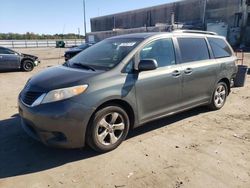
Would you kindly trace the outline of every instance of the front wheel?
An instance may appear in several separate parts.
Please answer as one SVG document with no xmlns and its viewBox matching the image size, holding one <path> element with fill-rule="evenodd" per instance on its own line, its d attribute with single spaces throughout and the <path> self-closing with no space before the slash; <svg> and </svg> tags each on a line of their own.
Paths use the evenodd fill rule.
<svg viewBox="0 0 250 188">
<path fill-rule="evenodd" d="M 106 107 L 101 109 L 95 114 L 93 119 L 88 128 L 87 135 L 87 142 L 90 147 L 95 150 L 99 152 L 107 152 L 112 150 L 118 147 L 125 139 L 128 133 L 130 124 L 129 118 L 125 110 L 118 106 L 108 106 Z"/>
<path fill-rule="evenodd" d="M 22 65 L 22 69 L 23 71 L 28 72 L 32 71 L 34 69 L 34 65 L 32 61 L 30 60 L 26 60 L 24 61 L 23 61 Z"/>
<path fill-rule="evenodd" d="M 228 89 L 227 85 L 223 82 L 219 82 L 216 87 L 214 92 L 213 95 L 211 102 L 209 105 L 209 108 L 212 110 L 217 110 L 221 109 L 224 105 L 226 101 L 226 99 L 228 95 Z"/>
</svg>

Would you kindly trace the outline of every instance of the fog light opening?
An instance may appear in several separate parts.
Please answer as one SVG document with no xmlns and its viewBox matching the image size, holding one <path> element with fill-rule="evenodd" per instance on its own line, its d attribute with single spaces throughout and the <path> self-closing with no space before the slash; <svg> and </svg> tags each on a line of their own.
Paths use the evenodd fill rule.
<svg viewBox="0 0 250 188">
<path fill-rule="evenodd" d="M 58 142 L 66 142 L 67 140 L 66 136 L 62 133 L 60 132 L 52 132 L 52 133 L 54 136 L 51 140 Z"/>
</svg>

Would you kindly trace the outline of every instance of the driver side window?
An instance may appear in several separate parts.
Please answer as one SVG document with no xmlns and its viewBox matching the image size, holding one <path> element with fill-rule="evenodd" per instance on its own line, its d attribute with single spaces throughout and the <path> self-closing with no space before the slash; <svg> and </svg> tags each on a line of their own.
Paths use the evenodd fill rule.
<svg viewBox="0 0 250 188">
<path fill-rule="evenodd" d="M 158 65 L 158 67 L 163 67 L 173 65 L 175 65 L 176 62 L 175 57 L 175 53 L 174 46 L 172 40 L 173 39 L 158 39 L 160 40 L 156 40 L 148 44 L 141 50 L 140 55 L 140 59 L 154 59 L 157 61 Z"/>
</svg>

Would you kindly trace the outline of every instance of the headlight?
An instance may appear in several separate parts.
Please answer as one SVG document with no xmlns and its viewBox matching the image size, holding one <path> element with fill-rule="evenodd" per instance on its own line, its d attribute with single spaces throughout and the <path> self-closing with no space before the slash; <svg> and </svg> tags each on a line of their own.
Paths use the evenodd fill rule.
<svg viewBox="0 0 250 188">
<path fill-rule="evenodd" d="M 81 85 L 79 86 L 72 87 L 68 88 L 65 88 L 61 89 L 53 90 L 46 94 L 41 103 L 42 104 L 54 102 L 64 100 L 81 94 L 85 92 L 88 87 L 88 85 Z"/>
</svg>

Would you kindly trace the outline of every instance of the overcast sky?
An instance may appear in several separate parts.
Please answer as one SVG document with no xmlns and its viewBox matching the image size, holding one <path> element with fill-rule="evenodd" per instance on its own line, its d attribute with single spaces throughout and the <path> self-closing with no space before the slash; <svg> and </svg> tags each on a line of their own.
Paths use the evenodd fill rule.
<svg viewBox="0 0 250 188">
<path fill-rule="evenodd" d="M 77 33 L 79 28 L 82 35 L 83 32 L 83 0 L 1 0 L 0 9 L 0 33 L 8 33 L 6 32 L 21 33 L 32 32 L 41 34 L 70 33 Z M 86 0 L 87 31 L 90 32 L 90 18 L 130 10 L 152 6 L 166 3 L 175 1 L 173 0 L 105 0 Z"/>
</svg>

